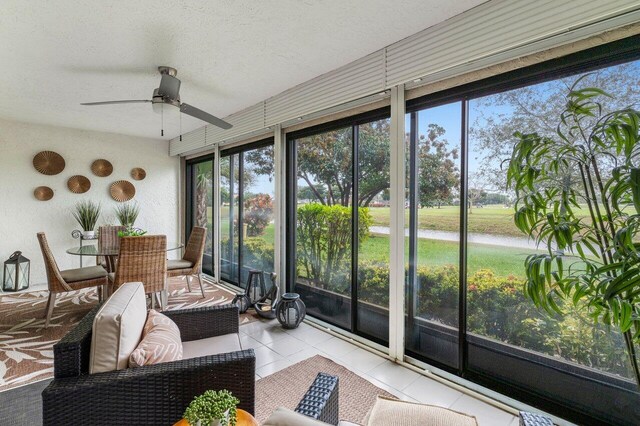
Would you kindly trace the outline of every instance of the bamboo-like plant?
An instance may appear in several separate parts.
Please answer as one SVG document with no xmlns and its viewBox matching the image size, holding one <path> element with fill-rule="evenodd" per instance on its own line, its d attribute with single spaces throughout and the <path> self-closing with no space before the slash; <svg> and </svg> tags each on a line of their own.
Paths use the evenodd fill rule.
<svg viewBox="0 0 640 426">
<path fill-rule="evenodd" d="M 629 359 L 636 381 L 640 387 L 640 374 L 635 346 L 640 343 L 640 201 L 640 111 L 629 108 L 605 113 L 603 101 L 612 96 L 597 88 L 577 88 L 582 79 L 578 79 L 568 92 L 566 107 L 561 114 L 555 137 L 547 137 L 534 133 L 515 133 L 517 139 L 508 167 L 508 186 L 516 191 L 515 218 L 516 227 L 547 249 L 547 253 L 529 255 L 525 261 L 525 293 L 536 305 L 552 314 L 562 314 L 564 303 L 586 308 L 595 323 L 617 327 L 623 335 Z M 584 218 L 584 208 L 589 215 Z"/>
<path fill-rule="evenodd" d="M 140 212 L 140 208 L 138 204 L 134 201 L 135 202 L 129 202 L 118 205 L 115 209 L 115 214 L 121 225 L 129 228 L 133 226 Z"/>
<path fill-rule="evenodd" d="M 75 211 L 72 212 L 73 216 L 80 225 L 84 231 L 89 232 L 94 230 L 101 212 L 101 207 L 100 203 L 95 203 L 89 200 L 85 200 L 77 203 L 75 207 Z"/>
</svg>

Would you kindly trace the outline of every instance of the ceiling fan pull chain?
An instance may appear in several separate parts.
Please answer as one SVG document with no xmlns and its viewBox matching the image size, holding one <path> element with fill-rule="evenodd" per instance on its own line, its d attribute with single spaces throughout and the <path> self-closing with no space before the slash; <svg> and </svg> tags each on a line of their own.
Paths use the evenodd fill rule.
<svg viewBox="0 0 640 426">
<path fill-rule="evenodd" d="M 162 104 L 161 107 L 161 137 L 165 136 L 164 135 L 164 104 Z"/>
<path fill-rule="evenodd" d="M 179 139 L 181 143 L 182 141 L 182 112 L 180 111 L 179 110 L 180 127 L 180 134 Z"/>
</svg>

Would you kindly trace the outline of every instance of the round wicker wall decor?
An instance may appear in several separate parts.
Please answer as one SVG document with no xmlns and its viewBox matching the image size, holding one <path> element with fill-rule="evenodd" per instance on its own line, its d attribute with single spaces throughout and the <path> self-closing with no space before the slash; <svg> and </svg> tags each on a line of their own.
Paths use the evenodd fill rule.
<svg viewBox="0 0 640 426">
<path fill-rule="evenodd" d="M 58 174 L 64 170 L 65 166 L 65 161 L 63 157 L 59 154 L 55 152 L 51 151 L 42 151 L 35 155 L 33 159 L 33 165 L 36 170 L 41 173 L 47 175 L 54 175 Z"/>
<path fill-rule="evenodd" d="M 91 171 L 92 169 L 93 174 L 99 177 L 105 177 L 111 175 L 113 171 L 113 166 L 108 160 L 104 159 L 98 159 L 93 162 L 91 166 Z"/>
<path fill-rule="evenodd" d="M 130 181 L 121 180 L 112 183 L 110 187 L 110 194 L 113 199 L 120 202 L 124 202 L 132 199 L 135 195 L 136 190 L 134 186 Z"/>
<path fill-rule="evenodd" d="M 146 175 L 146 171 L 144 169 L 140 168 L 133 168 L 131 171 L 131 175 L 133 179 L 139 181 L 145 179 Z"/>
<path fill-rule="evenodd" d="M 80 175 L 74 175 L 68 179 L 67 184 L 69 190 L 74 193 L 79 194 L 87 192 L 91 188 L 91 183 L 89 179 L 84 176 Z"/>
<path fill-rule="evenodd" d="M 45 186 L 38 186 L 34 191 L 34 196 L 37 200 L 42 201 L 47 201 L 53 198 L 54 194 L 53 190 L 49 187 Z"/>
</svg>

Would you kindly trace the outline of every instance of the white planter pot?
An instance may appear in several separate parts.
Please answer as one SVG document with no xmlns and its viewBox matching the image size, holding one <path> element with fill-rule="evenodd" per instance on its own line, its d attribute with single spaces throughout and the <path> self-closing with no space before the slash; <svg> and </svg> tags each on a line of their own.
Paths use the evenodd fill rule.
<svg viewBox="0 0 640 426">
<path fill-rule="evenodd" d="M 196 426 L 228 426 L 229 422 L 229 411 L 227 410 L 224 415 L 224 419 L 214 420 L 208 424 L 204 424 L 199 420 L 197 421 Z"/>
<path fill-rule="evenodd" d="M 95 238 L 95 231 L 83 231 L 82 234 L 83 238 L 86 239 L 91 239 Z"/>
</svg>

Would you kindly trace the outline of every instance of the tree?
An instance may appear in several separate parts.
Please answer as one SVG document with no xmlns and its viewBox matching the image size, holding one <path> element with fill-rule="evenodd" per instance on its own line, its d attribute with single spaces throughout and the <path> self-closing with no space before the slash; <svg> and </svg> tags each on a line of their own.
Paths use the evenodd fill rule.
<svg viewBox="0 0 640 426">
<path fill-rule="evenodd" d="M 577 307 L 587 308 L 594 322 L 618 328 L 624 337 L 628 358 L 637 383 L 640 388 L 640 372 L 635 348 L 640 342 L 640 191 L 640 169 L 637 164 L 640 153 L 640 111 L 630 108 L 614 110 L 604 104 L 604 99 L 611 99 L 611 95 L 595 87 L 579 88 L 583 78 L 577 80 L 570 89 L 554 135 L 545 136 L 535 132 L 515 132 L 516 141 L 508 166 L 507 183 L 516 193 L 514 221 L 519 229 L 547 249 L 548 253 L 529 255 L 525 262 L 525 294 L 539 307 L 554 315 L 563 314 L 565 304 L 571 303 Z M 581 207 L 580 203 L 585 204 L 591 220 L 585 220 L 576 213 Z"/>
<path fill-rule="evenodd" d="M 419 170 L 418 174 L 419 184 L 419 201 L 422 206 L 430 206 L 437 205 L 439 209 L 441 204 L 450 202 L 455 190 L 459 187 L 460 181 L 459 171 L 454 161 L 458 158 L 458 151 L 455 147 L 449 151 L 447 140 L 441 137 L 445 134 L 445 129 L 437 124 L 428 124 L 427 135 L 420 135 L 418 146 Z"/>
<path fill-rule="evenodd" d="M 471 150 L 476 156 L 470 155 L 469 161 L 478 165 L 478 176 L 483 180 L 485 189 L 497 192 L 506 190 L 506 165 L 517 140 L 513 136 L 516 131 L 522 129 L 546 137 L 555 137 L 557 124 L 554 119 L 560 116 L 565 108 L 567 89 L 573 85 L 575 77 L 565 78 L 495 94 L 471 101 L 471 115 L 475 117 L 470 127 L 470 140 Z M 628 63 L 602 69 L 588 75 L 583 82 L 588 86 L 601 88 L 613 96 L 604 107 L 605 113 L 632 105 L 637 105 L 640 101 L 640 74 L 637 63 Z"/>
</svg>

